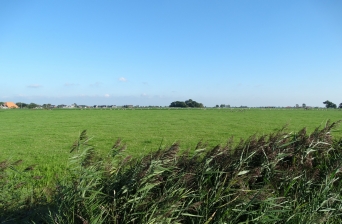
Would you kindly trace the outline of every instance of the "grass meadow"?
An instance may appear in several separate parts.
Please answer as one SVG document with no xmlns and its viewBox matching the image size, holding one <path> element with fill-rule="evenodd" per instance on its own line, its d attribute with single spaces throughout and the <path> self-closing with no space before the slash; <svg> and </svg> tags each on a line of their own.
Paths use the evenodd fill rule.
<svg viewBox="0 0 342 224">
<path fill-rule="evenodd" d="M 199 140 L 208 141 L 209 145 L 215 145 L 224 142 L 233 135 L 236 139 L 245 138 L 253 134 L 267 134 L 287 124 L 290 131 L 306 127 L 311 130 L 329 119 L 333 121 L 342 118 L 342 110 L 330 110 L 252 109 L 241 110 L 237 109 L 131 109 L 124 110 L 120 109 L 113 110 L 105 109 L 71 110 L 66 109 L 46 110 L 27 110 L 0 110 L 0 117 L 1 125 L 0 136 L 2 156 L 10 156 L 16 158 L 23 156 L 30 160 L 44 158 L 43 161 L 50 157 L 55 160 L 54 156 L 63 157 L 60 153 L 67 152 L 70 145 L 78 136 L 80 132 L 86 129 L 90 136 L 94 136 L 96 144 L 101 148 L 109 148 L 118 137 L 128 144 L 130 152 L 138 155 L 159 145 L 162 141 L 167 145 L 176 141 L 180 141 L 184 148 L 196 145 Z M 333 135 L 342 136 L 342 132 L 337 129 Z"/>
<path fill-rule="evenodd" d="M 211 220 L 217 209 L 222 209 L 225 205 L 222 201 L 229 204 L 233 198 L 228 199 L 220 190 L 213 197 L 217 202 L 207 201 L 200 214 L 206 214 L 194 216 L 188 212 L 193 203 L 204 203 L 207 191 L 212 189 L 210 183 L 220 188 L 225 185 L 234 192 L 239 189 L 243 192 L 254 192 L 254 188 L 259 189 L 255 197 L 262 191 L 273 189 L 272 182 L 277 183 L 277 173 L 287 171 L 287 176 L 281 184 L 279 194 L 285 193 L 284 197 L 298 198 L 298 190 L 291 196 L 286 196 L 287 192 L 294 187 L 295 182 L 288 184 L 292 177 L 297 181 L 303 169 L 312 169 L 299 184 L 304 184 L 301 189 L 316 189 L 317 184 L 312 185 L 312 181 L 317 182 L 329 177 L 335 182 L 333 169 L 340 166 L 340 152 L 330 155 L 324 151 L 330 152 L 330 144 L 335 146 L 340 150 L 341 142 L 334 143 L 329 136 L 338 139 L 342 137 L 341 126 L 333 129 L 314 130 L 320 125 L 324 128 L 328 120 L 335 121 L 342 119 L 342 110 L 263 109 L 163 109 L 110 109 L 0 110 L 0 158 L 1 184 L 3 201 L 0 200 L 0 208 L 6 207 L 11 217 L 19 216 L 12 213 L 24 205 L 13 205 L 9 202 L 19 201 L 26 206 L 32 219 L 32 205 L 60 201 L 56 187 L 56 181 L 65 181 L 60 198 L 70 198 L 70 204 L 61 204 L 56 214 L 64 214 L 67 207 L 74 206 L 77 212 L 70 216 L 57 216 L 63 221 L 55 223 L 80 223 L 81 218 L 76 214 L 79 209 L 75 201 L 93 199 L 85 204 L 83 213 L 90 219 L 105 210 L 93 213 L 103 203 L 104 198 L 92 205 L 94 200 L 104 194 L 103 189 L 107 189 L 109 193 L 118 189 L 129 188 L 132 195 L 122 192 L 122 206 L 133 206 L 137 213 L 130 213 L 128 207 L 124 214 L 118 213 L 120 208 L 104 212 L 116 218 L 110 220 L 156 220 L 164 220 L 165 216 L 152 216 L 156 210 L 151 211 L 151 218 L 141 217 L 141 207 L 134 205 L 142 191 L 146 193 L 146 198 L 141 202 L 141 206 L 152 200 L 148 197 L 159 197 L 154 190 L 152 196 L 148 189 L 160 189 L 156 192 L 172 190 L 175 183 L 182 190 L 184 182 L 179 182 L 178 171 L 183 169 L 185 177 L 192 173 L 203 183 L 195 188 L 192 184 L 184 197 L 191 198 L 189 207 L 178 208 L 183 211 L 168 220 L 184 220 L 193 217 L 192 222 Z M 115 158 L 117 146 L 112 146 L 120 138 L 120 144 L 128 146 L 120 158 L 125 158 L 128 154 L 134 158 L 141 158 L 161 148 L 166 150 L 127 166 L 121 170 L 106 159 L 98 161 L 88 143 L 94 146 L 99 156 L 105 156 L 112 150 Z M 256 203 L 253 197 L 247 196 L 252 201 L 245 206 L 256 204 L 240 211 L 239 221 L 255 217 L 255 208 L 269 205 L 265 198 Z M 78 138 L 77 147 L 85 149 L 85 153 L 73 158 L 81 167 L 67 168 L 71 147 Z M 253 166 L 256 173 L 266 169 L 268 173 L 262 182 L 250 182 L 255 176 L 245 176 Z M 206 148 L 211 150 L 203 157 L 191 156 L 200 142 L 207 143 Z M 67 182 L 70 177 L 82 180 L 88 180 L 91 182 L 77 182 L 82 194 L 75 191 L 75 182 Z M 251 135 L 261 136 L 273 133 L 270 138 L 251 139 L 239 144 L 240 139 L 248 139 Z M 190 155 L 176 158 L 176 151 L 184 152 L 190 148 Z M 163 203 L 150 206 L 163 206 L 168 209 L 167 203 L 178 203 L 171 198 Z M 289 215 L 297 205 L 294 198 L 293 204 L 287 206 Z M 319 162 L 312 165 L 312 153 L 321 158 Z M 133 185 L 126 185 L 133 180 L 132 175 L 138 175 L 136 180 L 143 180 Z M 191 192 L 202 187 L 208 189 L 200 192 L 196 197 Z M 222 217 L 236 216 L 234 206 L 230 214 L 222 213 Z M 248 181 L 250 188 L 243 184 L 237 188 L 237 181 Z M 328 193 L 318 190 L 320 196 L 323 201 Z M 341 186 L 337 188 L 331 185 L 329 192 L 338 192 Z M 225 159 L 212 163 L 213 159 L 224 155 Z M 83 130 L 87 130 L 89 138 L 80 136 Z M 212 176 L 208 176 L 209 169 L 218 169 Z M 235 195 L 241 198 L 243 204 L 246 193 Z M 231 136 L 235 136 L 232 144 L 226 145 Z M 286 133 L 278 131 L 287 124 Z M 233 170 L 235 175 L 222 177 Z M 1 182 L 8 177 L 13 183 Z M 304 161 L 304 166 L 297 163 L 300 159 Z M 307 127 L 307 132 L 298 132 L 303 128 Z M 172 160 L 169 170 L 164 168 Z M 166 185 L 159 185 L 162 177 Z M 269 151 L 260 152 L 265 146 Z M 89 189 L 89 197 L 83 196 Z M 19 171 L 12 173 L 7 168 Z M 307 218 L 304 214 L 297 219 Z M 273 194 L 274 203 L 278 200 Z M 338 217 L 331 213 L 334 220 Z M 140 186 L 142 190 L 133 190 Z M 274 156 L 276 150 L 280 155 Z M 65 217 L 73 217 L 66 221 Z M 306 134 L 314 131 L 313 135 Z M 148 169 L 153 173 L 147 174 Z M 19 213 L 24 215 L 26 210 Z M 221 144 L 221 148 L 214 147 Z M 290 160 L 283 163 L 290 156 Z M 278 218 L 283 215 L 277 213 Z M 231 183 L 226 182 L 228 177 Z M 98 181 L 95 185 L 89 184 Z M 215 202 L 221 205 L 216 207 Z M 314 210 L 315 205 L 309 208 Z M 108 206 L 113 206 L 111 201 Z M 151 159 L 150 163 L 145 162 Z"/>
<path fill-rule="evenodd" d="M 194 148 L 199 141 L 207 142 L 209 147 L 224 143 L 233 135 L 236 142 L 255 134 L 260 135 L 270 133 L 288 124 L 288 131 L 297 131 L 306 126 L 309 132 L 329 119 L 333 121 L 342 119 L 342 110 L 260 109 L 170 109 L 112 109 L 94 109 L 76 110 L 72 109 L 40 110 L 22 110 L 0 110 L 0 121 L 1 125 L 0 134 L 0 160 L 23 160 L 23 166 L 38 164 L 37 169 L 43 171 L 54 169 L 58 170 L 63 168 L 68 160 L 71 145 L 83 130 L 87 130 L 88 135 L 94 137 L 92 141 L 96 148 L 105 154 L 119 137 L 127 146 L 127 154 L 134 156 L 139 156 L 156 150 L 161 146 L 168 146 L 175 142 L 179 142 L 181 149 Z M 342 137 L 342 129 L 337 129 L 332 134 L 337 137 Z"/>
</svg>

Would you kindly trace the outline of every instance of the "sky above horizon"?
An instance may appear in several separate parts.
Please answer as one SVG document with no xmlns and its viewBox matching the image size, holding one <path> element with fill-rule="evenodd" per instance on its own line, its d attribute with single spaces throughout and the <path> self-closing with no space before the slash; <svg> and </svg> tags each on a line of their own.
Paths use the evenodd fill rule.
<svg viewBox="0 0 342 224">
<path fill-rule="evenodd" d="M 324 106 L 322 101 L 329 100 L 338 105 L 342 102 L 342 1 L 337 0 L 285 1 L 261 0 L 213 1 L 194 0 L 136 1 L 110 0 L 96 1 L 28 1 L 6 0 L 0 2 L 0 101 L 33 103 L 69 104 L 73 103 L 92 105 L 98 104 L 117 105 L 129 104 L 146 106 L 151 105 L 168 106 L 171 102 L 192 99 L 209 107 L 218 104 L 228 104 L 232 106 L 292 106 L 304 103 L 310 106 Z"/>
</svg>

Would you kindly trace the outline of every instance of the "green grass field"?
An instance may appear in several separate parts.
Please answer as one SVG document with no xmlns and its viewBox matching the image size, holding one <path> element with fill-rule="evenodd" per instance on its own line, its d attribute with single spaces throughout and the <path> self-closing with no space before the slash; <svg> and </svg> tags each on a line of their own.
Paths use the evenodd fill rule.
<svg viewBox="0 0 342 224">
<path fill-rule="evenodd" d="M 83 110 L 67 110 L 0 110 L 0 120 L 1 124 L 0 135 L 0 160 L 12 160 L 23 159 L 23 165 L 38 164 L 38 170 L 43 171 L 53 169 L 63 168 L 67 161 L 69 154 L 70 147 L 81 131 L 86 129 L 93 138 L 92 142 L 100 152 L 106 153 L 117 139 L 121 138 L 127 145 L 127 154 L 137 156 L 156 150 L 162 144 L 163 148 L 179 140 L 182 149 L 194 148 L 200 140 L 208 143 L 210 147 L 219 144 L 223 144 L 233 135 L 236 141 L 254 134 L 260 135 L 269 133 L 280 128 L 285 124 L 289 124 L 288 131 L 297 131 L 303 127 L 307 127 L 309 131 L 330 119 L 334 121 L 342 119 L 342 110 L 327 110 L 253 109 L 240 110 L 236 109 L 153 109 L 103 110 L 99 109 Z M 337 137 L 342 136 L 341 128 L 334 131 L 333 135 Z"/>
<path fill-rule="evenodd" d="M 62 223 L 76 223 L 79 218 L 74 212 L 79 212 L 79 203 L 86 207 L 82 212 L 91 220 L 96 218 L 106 208 L 106 213 L 113 215 L 114 220 L 131 220 L 130 215 L 145 221 L 154 219 L 153 214 L 160 218 L 153 208 L 164 208 L 159 212 L 169 215 L 170 203 L 176 205 L 186 197 L 190 200 L 180 207 L 182 214 L 172 213 L 174 219 L 192 219 L 187 223 L 201 223 L 210 221 L 218 209 L 223 213 L 215 218 L 225 217 L 229 219 L 233 217 L 243 220 L 251 218 L 268 220 L 264 213 L 270 212 L 270 217 L 280 220 L 293 218 L 292 223 L 306 223 L 306 219 L 315 222 L 321 219 L 321 212 L 329 211 L 324 217 L 332 223 L 339 219 L 341 207 L 337 203 L 322 207 L 327 199 L 334 197 L 335 201 L 341 202 L 339 194 L 341 186 L 334 183 L 340 176 L 341 140 L 333 141 L 328 133 L 337 138 L 342 137 L 341 127 L 319 131 L 310 136 L 298 131 L 306 126 L 309 134 L 318 126 L 325 127 L 327 120 L 336 121 L 342 119 L 342 110 L 245 109 L 181 109 L 75 110 L 18 110 L 0 110 L 1 127 L 0 132 L 0 222 L 11 220 L 40 220 L 41 215 L 47 217 L 50 213 L 53 217 L 48 223 L 58 217 Z M 203 159 L 189 154 L 176 158 L 174 153 L 178 151 L 178 144 L 171 145 L 176 142 L 180 143 L 180 151 L 187 149 L 194 151 L 198 141 L 208 142 L 207 151 Z M 250 139 L 235 147 L 212 147 L 219 144 L 224 145 L 231 136 L 235 136 L 235 142 L 255 134 L 259 136 L 272 133 L 279 133 L 270 138 Z M 106 156 L 119 137 L 127 146 L 127 150 L 113 159 Z M 85 129 L 98 154 L 88 150 L 87 139 L 79 134 Z M 123 204 L 103 203 L 118 190 L 118 202 Z M 79 137 L 79 153 L 69 154 L 72 145 Z M 143 198 L 141 204 L 158 201 L 142 209 L 135 202 Z M 124 158 L 128 155 L 141 158 L 129 164 Z M 280 213 L 278 201 L 286 197 L 287 200 Z M 235 201 L 239 197 L 240 202 L 229 207 L 229 215 L 225 206 Z M 149 153 L 156 150 L 161 146 L 165 150 L 154 155 Z M 286 133 L 276 131 L 288 124 Z M 193 216 L 194 206 L 198 209 L 199 216 Z M 180 194 L 179 199 L 165 195 Z M 160 184 L 162 189 L 150 192 L 146 189 L 157 189 Z M 136 209 L 136 213 L 124 209 L 130 207 Z M 268 174 L 260 174 L 261 170 L 267 170 Z M 280 188 L 273 188 L 281 180 Z M 187 179 L 189 186 L 181 184 Z M 217 168 L 228 166 L 226 171 Z M 128 186 L 130 190 L 130 195 L 125 190 Z M 23 160 L 20 165 L 14 161 Z M 161 178 L 160 174 L 165 172 L 165 177 Z M 279 180 L 279 172 L 284 174 Z M 191 187 L 183 192 L 185 186 Z M 194 182 L 191 175 L 198 179 Z M 255 179 L 255 175 L 259 175 L 259 180 Z M 237 189 L 236 183 L 242 183 Z M 163 192 L 164 196 L 160 196 L 158 192 Z M 237 212 L 236 208 L 241 208 L 241 212 Z M 228 178 L 231 172 L 236 173 Z M 201 183 L 194 187 L 193 183 Z M 214 188 L 218 191 L 210 193 Z M 245 200 L 249 200 L 246 208 Z M 65 212 L 71 213 L 64 217 Z M 291 215 L 296 211 L 296 217 Z M 216 187 L 210 186 L 215 182 Z M 303 194 L 307 195 L 299 200 Z M 157 192 L 153 197 L 152 192 Z"/>
</svg>

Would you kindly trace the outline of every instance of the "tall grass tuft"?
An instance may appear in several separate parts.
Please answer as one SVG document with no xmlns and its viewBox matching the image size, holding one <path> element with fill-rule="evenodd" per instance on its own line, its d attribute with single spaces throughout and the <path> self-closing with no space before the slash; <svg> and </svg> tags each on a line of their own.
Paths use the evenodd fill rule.
<svg viewBox="0 0 342 224">
<path fill-rule="evenodd" d="M 41 219 L 48 211 L 47 206 L 47 196 L 44 192 L 47 188 L 44 189 L 37 187 L 40 183 L 42 176 L 38 176 L 33 172 L 36 166 L 37 165 L 31 165 L 25 168 L 20 167 L 22 160 L 11 162 L 9 159 L 4 161 L 0 162 L 0 223 L 26 223 L 33 219 Z M 45 218 L 48 218 L 47 214 Z"/>
</svg>

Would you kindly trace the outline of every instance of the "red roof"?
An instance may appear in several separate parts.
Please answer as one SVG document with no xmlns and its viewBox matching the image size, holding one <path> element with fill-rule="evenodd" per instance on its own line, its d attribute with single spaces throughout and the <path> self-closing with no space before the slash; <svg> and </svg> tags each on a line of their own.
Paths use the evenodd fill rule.
<svg viewBox="0 0 342 224">
<path fill-rule="evenodd" d="M 5 102 L 4 105 L 5 106 L 9 108 L 18 108 L 18 106 L 12 102 Z"/>
</svg>

